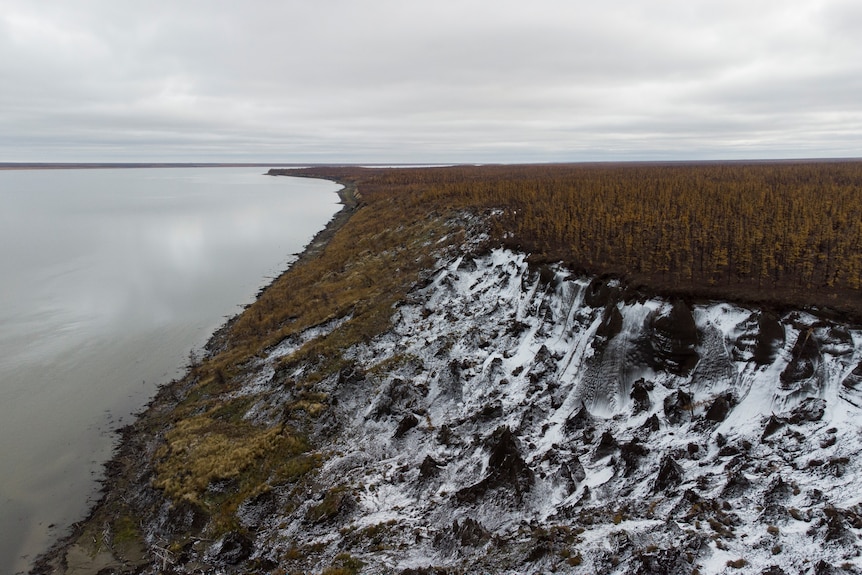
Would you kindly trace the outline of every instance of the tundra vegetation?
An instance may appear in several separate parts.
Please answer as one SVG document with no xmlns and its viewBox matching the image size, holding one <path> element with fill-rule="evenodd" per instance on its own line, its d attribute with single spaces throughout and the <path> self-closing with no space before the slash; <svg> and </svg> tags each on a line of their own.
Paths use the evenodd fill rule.
<svg viewBox="0 0 862 575">
<path fill-rule="evenodd" d="M 840 162 L 483 166 L 390 169 L 346 167 L 321 167 L 271 172 L 341 181 L 348 220 L 259 294 L 259 298 L 213 337 L 206 355 L 192 364 L 185 377 L 162 388 L 148 410 L 126 431 L 115 460 L 109 465 L 104 498 L 64 544 L 64 550 L 41 559 L 41 566 L 62 564 L 67 549 L 78 548 L 107 565 L 181 563 L 214 540 L 223 541 L 217 560 L 230 565 L 232 550 L 246 560 L 252 536 L 238 514 L 243 505 L 266 503 L 269 492 L 278 488 L 287 513 L 306 504 L 307 493 L 320 491 L 315 474 L 327 459 L 327 440 L 339 432 L 338 421 L 326 419 L 334 400 L 316 384 L 333 378 L 349 382 L 358 368 L 344 351 L 390 330 L 393 312 L 427 276 L 444 252 L 466 242 L 465 213 L 488 233 L 470 245 L 477 254 L 501 246 L 525 252 L 536 269 L 557 261 L 577 273 L 609 278 L 656 293 L 693 299 L 719 298 L 762 305 L 827 308 L 844 317 L 862 318 L 862 162 Z M 241 391 L 257 373 L 259 362 L 278 346 L 297 338 L 296 349 L 279 358 L 271 381 L 283 400 L 274 416 L 267 402 L 268 389 L 253 397 Z M 350 487 L 338 484 L 304 513 L 309 524 L 326 522 L 351 501 Z M 327 573 L 358 573 L 363 562 L 345 553 L 334 558 Z M 415 357 L 396 355 L 367 370 L 408 369 Z M 570 539 L 560 544 L 560 558 L 573 568 L 583 561 Z M 309 329 L 336 322 L 339 327 L 307 341 L 300 338 Z M 745 559 L 727 560 L 727 567 L 742 569 Z M 259 570 L 277 572 L 276 565 L 260 561 Z M 315 549 L 296 550 L 297 559 L 313 554 Z M 612 523 L 625 521 L 625 511 L 617 511 Z M 405 419 L 405 433 L 420 421 Z M 356 533 L 376 537 L 370 527 Z"/>
</svg>

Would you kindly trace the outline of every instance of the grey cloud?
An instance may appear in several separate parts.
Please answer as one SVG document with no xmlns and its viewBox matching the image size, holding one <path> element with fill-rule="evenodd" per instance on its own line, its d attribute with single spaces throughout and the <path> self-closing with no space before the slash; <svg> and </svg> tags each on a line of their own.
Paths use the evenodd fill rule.
<svg viewBox="0 0 862 575">
<path fill-rule="evenodd" d="M 860 71 L 856 56 L 862 49 L 857 32 L 862 13 L 855 3 L 840 0 L 767 2 L 665 0 L 648 3 L 632 0 L 599 3 L 546 0 L 526 2 L 471 0 L 420 3 L 390 0 L 294 2 L 248 2 L 159 1 L 136 3 L 96 0 L 79 3 L 6 1 L 0 16 L 0 161 L 171 159 L 290 161 L 518 161 L 707 157 L 859 155 Z"/>
</svg>

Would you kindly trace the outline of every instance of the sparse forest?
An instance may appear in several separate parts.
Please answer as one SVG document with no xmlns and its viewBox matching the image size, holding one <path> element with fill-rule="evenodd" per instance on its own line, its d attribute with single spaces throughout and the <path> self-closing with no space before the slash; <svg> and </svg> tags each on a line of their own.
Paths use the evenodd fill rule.
<svg viewBox="0 0 862 575">
<path fill-rule="evenodd" d="M 862 161 L 803 161 L 798 162 L 625 164 L 503 165 L 397 169 L 311 168 L 303 172 L 355 183 L 365 203 L 374 203 L 376 211 L 388 205 L 393 218 L 418 210 L 437 211 L 445 208 L 498 210 L 492 228 L 494 240 L 527 251 L 535 262 L 562 261 L 576 270 L 601 275 L 612 275 L 665 292 L 794 305 L 821 305 L 862 316 Z"/>
</svg>

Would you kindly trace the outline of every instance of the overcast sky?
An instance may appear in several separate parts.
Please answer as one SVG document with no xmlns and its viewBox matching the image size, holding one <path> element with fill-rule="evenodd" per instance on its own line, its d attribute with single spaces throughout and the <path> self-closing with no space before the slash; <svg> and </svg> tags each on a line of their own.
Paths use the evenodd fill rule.
<svg viewBox="0 0 862 575">
<path fill-rule="evenodd" d="M 862 3 L 858 0 L 422 0 L 199 0 L 0 0 L 0 161 L 507 162 L 666 159 L 862 157 Z"/>
</svg>

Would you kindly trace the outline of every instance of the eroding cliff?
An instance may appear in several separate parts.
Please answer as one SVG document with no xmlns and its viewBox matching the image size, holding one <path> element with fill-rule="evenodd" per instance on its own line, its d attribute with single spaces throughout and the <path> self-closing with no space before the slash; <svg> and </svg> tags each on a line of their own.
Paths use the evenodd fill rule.
<svg viewBox="0 0 862 575">
<path fill-rule="evenodd" d="M 715 573 L 730 571 L 792 573 L 860 572 L 862 433 L 862 329 L 800 311 L 781 313 L 719 302 L 670 301 L 627 289 L 617 281 L 573 276 L 561 266 L 532 269 L 523 253 L 470 247 L 445 253 L 390 310 L 390 325 L 383 333 L 351 343 L 340 351 L 340 364 L 327 375 L 309 349 L 323 341 L 336 341 L 353 316 L 336 317 L 295 333 L 249 361 L 222 400 L 232 409 L 207 422 L 198 435 L 164 435 L 153 442 L 149 509 L 140 530 L 150 554 L 134 568 L 144 572 L 220 572 L 514 573 L 518 572 Z M 249 492 L 225 469 L 206 484 L 171 495 L 157 466 L 231 440 L 244 442 L 247 449 L 278 450 L 295 463 L 295 476 L 273 468 L 254 475 L 259 484 Z M 204 501 L 225 501 L 229 515 L 205 512 Z M 176 425 L 203 424 L 198 413 Z M 250 433 L 232 439 L 229 430 L 248 429 Z M 287 440 L 284 429 L 305 431 Z M 176 481 L 214 477 L 190 474 Z"/>
</svg>

